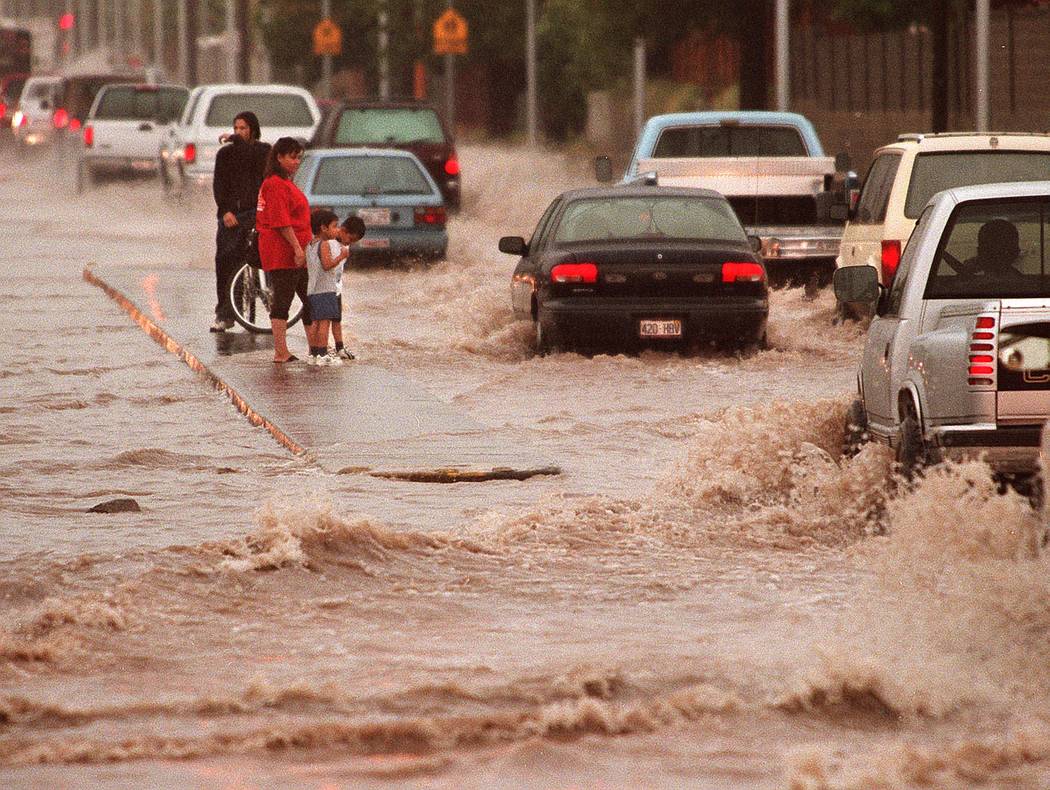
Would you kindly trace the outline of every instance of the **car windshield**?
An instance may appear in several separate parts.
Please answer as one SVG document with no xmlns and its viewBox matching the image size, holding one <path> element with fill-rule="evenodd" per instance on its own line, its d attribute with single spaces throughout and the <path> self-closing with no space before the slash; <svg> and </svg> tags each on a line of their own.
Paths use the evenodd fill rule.
<svg viewBox="0 0 1050 790">
<path fill-rule="evenodd" d="M 963 204 L 957 208 L 942 238 L 926 288 L 926 299 L 946 299 L 1040 297 L 1050 296 L 1050 263 L 1047 259 L 1047 235 L 1050 230 L 1050 202 L 1025 200 L 1009 201 L 995 200 Z"/>
<path fill-rule="evenodd" d="M 911 219 L 917 218 L 930 198 L 939 191 L 969 185 L 1026 181 L 1050 180 L 1050 152 L 1034 151 L 971 151 L 967 152 L 929 153 L 917 155 L 913 168 L 905 206 L 905 216 Z"/>
<path fill-rule="evenodd" d="M 263 130 L 275 127 L 313 127 L 314 119 L 306 99 L 297 94 L 265 93 L 234 93 L 232 94 L 218 94 L 213 97 L 205 119 L 205 125 L 214 128 L 232 128 L 234 118 L 238 113 L 248 110 L 255 113 Z"/>
<path fill-rule="evenodd" d="M 132 86 L 121 86 L 106 88 L 93 115 L 96 120 L 146 120 L 158 118 L 173 119 L 178 117 L 187 98 L 188 93 L 186 89 L 174 87 L 158 88 L 147 88 Z"/>
<path fill-rule="evenodd" d="M 49 81 L 30 81 L 26 86 L 22 98 L 32 100 L 41 100 L 51 98 L 57 83 Z"/>
<path fill-rule="evenodd" d="M 345 157 L 326 157 L 320 162 L 311 192 L 320 195 L 433 195 L 433 189 L 418 165 L 412 160 L 402 156 L 349 156 Z"/>
<path fill-rule="evenodd" d="M 554 236 L 555 242 L 567 243 L 613 239 L 642 239 L 661 238 L 684 239 L 705 239 L 746 243 L 746 235 L 730 206 L 724 199 L 677 196 L 655 196 L 651 197 L 630 197 L 590 198 L 575 200 L 564 211 Z"/>
<path fill-rule="evenodd" d="M 445 143 L 445 137 L 436 113 L 431 108 L 352 108 L 342 112 L 335 135 L 335 145 L 369 145 L 423 143 Z"/>
<path fill-rule="evenodd" d="M 806 147 L 797 129 L 787 126 L 698 126 L 674 127 L 662 130 L 652 158 L 757 156 L 770 157 L 808 156 Z"/>
</svg>

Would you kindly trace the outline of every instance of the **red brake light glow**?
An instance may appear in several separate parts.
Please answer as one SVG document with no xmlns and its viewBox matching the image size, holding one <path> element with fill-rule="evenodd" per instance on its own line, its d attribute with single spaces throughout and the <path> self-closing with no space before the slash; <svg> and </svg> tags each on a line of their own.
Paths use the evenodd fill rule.
<svg viewBox="0 0 1050 790">
<path fill-rule="evenodd" d="M 64 129 L 69 123 L 69 116 L 67 111 L 63 108 L 58 108 L 53 114 L 52 119 L 53 125 L 55 129 Z"/>
<path fill-rule="evenodd" d="M 995 385 L 995 381 L 992 377 L 995 373 L 995 344 L 996 334 L 994 330 L 996 325 L 996 317 L 989 315 L 983 315 L 976 318 L 974 330 L 971 334 L 971 341 L 984 341 L 971 343 L 969 347 L 968 366 L 968 384 L 972 386 L 990 387 Z"/>
<path fill-rule="evenodd" d="M 93 126 L 88 125 L 83 128 L 83 138 L 84 146 L 88 148 L 93 147 Z"/>
<path fill-rule="evenodd" d="M 79 119 L 74 117 L 75 118 L 71 118 L 68 125 L 71 132 L 77 132 L 81 130 L 82 124 Z"/>
<path fill-rule="evenodd" d="M 0 121 L 6 116 L 7 110 L 7 106 L 5 102 L 0 102 Z"/>
<path fill-rule="evenodd" d="M 763 282 L 766 278 L 765 271 L 761 264 L 753 262 L 726 262 L 722 264 L 722 283 L 750 282 Z"/>
<path fill-rule="evenodd" d="M 194 164 L 196 159 L 196 147 L 194 143 L 186 143 L 184 150 L 184 160 L 186 164 Z"/>
<path fill-rule="evenodd" d="M 445 225 L 447 217 L 446 210 L 444 206 L 425 206 L 414 208 L 414 221 L 416 225 Z"/>
<path fill-rule="evenodd" d="M 551 283 L 596 283 L 598 273 L 597 264 L 589 262 L 584 263 L 565 263 L 554 266 L 551 271 Z"/>
<path fill-rule="evenodd" d="M 453 156 L 451 157 L 445 162 L 444 167 L 445 173 L 450 176 L 457 176 L 460 172 L 460 167 L 457 159 Z"/>
<path fill-rule="evenodd" d="M 891 284 L 897 270 L 901 256 L 901 244 L 900 240 L 883 240 L 881 244 L 881 253 L 882 283 L 886 288 Z"/>
</svg>

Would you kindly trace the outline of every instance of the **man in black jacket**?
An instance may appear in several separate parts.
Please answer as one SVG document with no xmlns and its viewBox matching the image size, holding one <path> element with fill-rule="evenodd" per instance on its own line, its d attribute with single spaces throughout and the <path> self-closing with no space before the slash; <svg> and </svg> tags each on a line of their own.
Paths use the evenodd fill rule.
<svg viewBox="0 0 1050 790">
<path fill-rule="evenodd" d="M 249 233 L 254 225 L 258 192 L 262 182 L 270 145 L 260 141 L 261 132 L 258 118 L 252 111 L 238 113 L 234 120 L 233 134 L 217 154 L 214 171 L 213 190 L 217 208 L 218 223 L 215 260 L 217 299 L 214 324 L 210 328 L 212 332 L 223 332 L 233 327 L 234 321 L 228 292 L 231 280 L 241 263 L 241 254 L 246 241 L 245 234 Z"/>
</svg>

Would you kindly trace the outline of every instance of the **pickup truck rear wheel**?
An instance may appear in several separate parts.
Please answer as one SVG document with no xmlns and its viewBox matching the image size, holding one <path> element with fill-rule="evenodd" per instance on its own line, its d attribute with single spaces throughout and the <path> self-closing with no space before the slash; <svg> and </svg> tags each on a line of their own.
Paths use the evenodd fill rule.
<svg viewBox="0 0 1050 790">
<path fill-rule="evenodd" d="M 863 446 L 869 439 L 866 411 L 863 402 L 859 399 L 854 399 L 846 412 L 844 438 L 842 452 L 843 456 L 850 458 L 858 454 Z"/>
<path fill-rule="evenodd" d="M 913 406 L 909 405 L 905 409 L 904 415 L 901 422 L 899 440 L 896 453 L 896 461 L 900 472 L 906 480 L 913 480 L 916 474 L 920 472 L 927 463 L 927 453 L 919 422 Z"/>
</svg>

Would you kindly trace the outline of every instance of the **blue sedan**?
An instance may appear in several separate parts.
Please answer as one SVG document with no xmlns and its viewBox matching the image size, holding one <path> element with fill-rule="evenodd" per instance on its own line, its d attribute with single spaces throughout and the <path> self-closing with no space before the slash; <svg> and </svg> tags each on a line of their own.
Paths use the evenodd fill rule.
<svg viewBox="0 0 1050 790">
<path fill-rule="evenodd" d="M 328 207 L 342 219 L 355 214 L 365 222 L 366 234 L 354 248 L 359 256 L 392 259 L 411 257 L 438 259 L 445 257 L 448 243 L 446 206 L 439 188 L 415 155 L 407 151 L 379 149 L 342 149 L 307 150 L 295 177 L 295 182 L 306 196 L 312 208 Z"/>
</svg>

